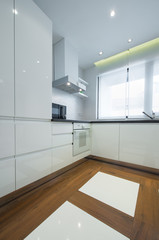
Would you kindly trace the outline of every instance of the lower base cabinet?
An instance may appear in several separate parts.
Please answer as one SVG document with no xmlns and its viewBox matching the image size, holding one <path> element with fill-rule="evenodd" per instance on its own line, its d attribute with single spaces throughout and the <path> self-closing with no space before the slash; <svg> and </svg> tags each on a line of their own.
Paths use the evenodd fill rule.
<svg viewBox="0 0 159 240">
<path fill-rule="evenodd" d="M 16 158 L 16 189 L 18 189 L 39 179 L 51 173 L 52 163 L 52 150 L 45 150 L 47 151 L 43 151 L 36 153 L 34 153 L 22 156 Z"/>
<path fill-rule="evenodd" d="M 89 150 L 90 151 L 86 151 L 75 156 L 73 156 L 73 162 L 75 162 L 90 155 L 91 155 L 91 151 Z"/>
<path fill-rule="evenodd" d="M 9 158 L 11 159 L 1 159 L 0 162 L 0 197 L 6 195 L 15 190 L 15 159 L 13 158 Z"/>
<path fill-rule="evenodd" d="M 52 172 L 54 172 L 72 163 L 72 143 L 71 145 L 67 145 L 58 147 L 52 149 Z"/>
<path fill-rule="evenodd" d="M 92 155 L 93 155 L 106 158 L 115 159 L 113 160 L 118 160 L 119 148 L 119 124 L 104 123 L 98 124 L 100 123 L 94 124 L 92 124 Z"/>
</svg>

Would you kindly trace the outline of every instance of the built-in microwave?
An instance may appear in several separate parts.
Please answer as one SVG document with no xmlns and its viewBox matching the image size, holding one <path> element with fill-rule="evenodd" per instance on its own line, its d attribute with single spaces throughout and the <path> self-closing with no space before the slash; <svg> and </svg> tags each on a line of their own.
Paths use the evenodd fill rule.
<svg viewBox="0 0 159 240">
<path fill-rule="evenodd" d="M 54 103 L 52 103 L 52 119 L 66 119 L 66 106 Z"/>
</svg>

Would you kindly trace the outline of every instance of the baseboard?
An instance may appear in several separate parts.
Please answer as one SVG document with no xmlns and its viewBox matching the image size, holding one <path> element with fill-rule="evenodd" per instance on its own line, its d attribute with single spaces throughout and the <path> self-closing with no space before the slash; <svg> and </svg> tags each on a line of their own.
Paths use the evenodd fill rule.
<svg viewBox="0 0 159 240">
<path fill-rule="evenodd" d="M 28 193 L 33 190 L 48 182 L 61 175 L 77 166 L 83 163 L 88 160 L 85 158 L 83 158 L 61 169 L 46 176 L 34 182 L 19 189 L 6 195 L 5 196 L 0 198 L 0 207 L 1 207 L 13 201 L 27 193 Z"/>
<path fill-rule="evenodd" d="M 116 165 L 130 168 L 136 170 L 138 170 L 149 173 L 159 175 L 159 169 L 148 167 L 144 166 L 131 163 L 129 163 L 121 161 L 105 158 L 92 155 L 90 155 L 86 157 L 88 160 L 92 160 L 101 161 L 107 163 Z"/>
</svg>

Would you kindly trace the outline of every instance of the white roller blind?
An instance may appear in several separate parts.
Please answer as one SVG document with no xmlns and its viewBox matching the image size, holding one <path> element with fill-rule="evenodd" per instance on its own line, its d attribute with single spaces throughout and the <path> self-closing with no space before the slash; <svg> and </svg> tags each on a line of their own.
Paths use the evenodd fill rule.
<svg viewBox="0 0 159 240">
<path fill-rule="evenodd" d="M 99 72 L 106 72 L 99 77 L 99 103 L 98 114 L 99 118 L 107 118 L 124 117 L 128 116 L 130 118 L 135 117 L 145 117 L 144 112 L 153 117 L 153 112 L 155 112 L 156 116 L 159 116 L 159 38 L 158 38 L 148 42 L 124 52 L 103 60 L 96 63 L 95 64 Z M 128 78 L 128 83 L 127 80 L 127 68 L 129 69 Z"/>
<path fill-rule="evenodd" d="M 155 112 L 158 117 L 159 113 L 159 60 L 158 62 L 156 61 L 154 65 L 153 78 L 153 91 L 152 108 L 153 112 Z"/>
<path fill-rule="evenodd" d="M 100 119 L 111 118 L 125 117 L 125 113 L 126 95 L 126 89 L 127 73 L 126 68 L 122 68 L 115 71 L 110 72 L 99 77 L 99 117 Z"/>
<path fill-rule="evenodd" d="M 140 65 L 132 66 L 129 69 L 129 73 L 128 92 L 128 117 L 139 117 L 143 115 L 144 107 L 144 99 L 145 81 L 145 66 L 142 64 L 138 64 Z"/>
</svg>

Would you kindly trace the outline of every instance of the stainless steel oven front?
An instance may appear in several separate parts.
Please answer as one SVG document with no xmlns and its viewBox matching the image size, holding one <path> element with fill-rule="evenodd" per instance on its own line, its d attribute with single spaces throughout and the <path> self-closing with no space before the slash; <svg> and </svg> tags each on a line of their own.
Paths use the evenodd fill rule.
<svg viewBox="0 0 159 240">
<path fill-rule="evenodd" d="M 74 123 L 73 140 L 73 154 L 74 156 L 84 152 L 90 150 L 90 123 Z"/>
</svg>

